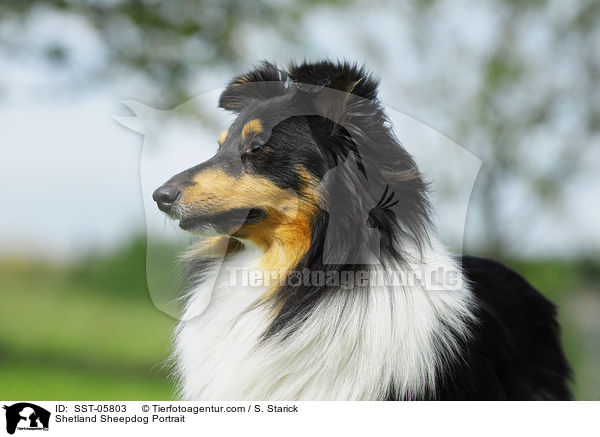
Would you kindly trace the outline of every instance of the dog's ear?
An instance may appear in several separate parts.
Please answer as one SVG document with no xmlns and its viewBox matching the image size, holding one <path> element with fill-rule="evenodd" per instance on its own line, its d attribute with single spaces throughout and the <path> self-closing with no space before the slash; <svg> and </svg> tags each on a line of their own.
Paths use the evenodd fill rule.
<svg viewBox="0 0 600 437">
<path fill-rule="evenodd" d="M 238 76 L 232 80 L 220 96 L 219 103 L 220 107 L 233 112 L 241 112 L 253 100 L 265 100 L 285 93 L 285 85 L 288 78 L 287 73 L 279 69 L 276 65 L 264 61 L 248 73 Z"/>
<path fill-rule="evenodd" d="M 319 88 L 324 87 L 350 93 L 368 100 L 375 100 L 377 97 L 377 88 L 380 82 L 372 76 L 365 68 L 353 63 L 345 62 L 336 63 L 329 61 L 324 61 L 316 63 L 291 64 L 289 68 L 289 74 L 291 79 L 300 84 L 307 84 L 314 85 Z"/>
<path fill-rule="evenodd" d="M 296 84 L 297 89 L 312 102 L 312 107 L 316 114 L 331 121 L 332 134 L 337 133 L 341 125 L 347 129 L 353 126 L 359 127 L 368 115 L 370 122 L 382 120 L 377 98 L 377 90 L 379 81 L 362 67 L 347 62 L 339 63 L 327 61 L 316 63 L 306 63 L 299 65 L 291 65 L 289 75 Z"/>
</svg>

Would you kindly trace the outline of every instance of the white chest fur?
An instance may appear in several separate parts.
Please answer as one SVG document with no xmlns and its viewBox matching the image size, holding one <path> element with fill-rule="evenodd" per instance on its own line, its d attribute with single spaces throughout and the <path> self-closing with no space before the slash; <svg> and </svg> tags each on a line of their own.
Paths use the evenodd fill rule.
<svg viewBox="0 0 600 437">
<path fill-rule="evenodd" d="M 454 338 L 446 327 L 451 325 L 452 331 L 467 335 L 465 323 L 471 316 L 469 309 L 470 293 L 459 276 L 459 284 L 435 290 L 428 289 L 421 282 L 400 286 L 370 287 L 369 291 L 346 290 L 333 294 L 321 301 L 291 337 L 284 340 L 275 339 L 260 343 L 259 338 L 267 328 L 271 319 L 269 307 L 253 305 L 264 292 L 264 287 L 230 287 L 228 268 L 245 266 L 251 268 L 260 254 L 247 250 L 230 260 L 216 280 L 210 303 L 202 313 L 190 318 L 199 312 L 194 296 L 207 292 L 200 287 L 191 296 L 185 320 L 178 325 L 175 335 L 175 357 L 181 398 L 195 400 L 381 400 L 391 388 L 408 398 L 418 396 L 425 389 L 433 389 L 437 368 L 455 348 Z M 455 263 L 439 246 L 409 268 L 422 275 L 429 275 L 432 271 L 460 273 Z"/>
</svg>

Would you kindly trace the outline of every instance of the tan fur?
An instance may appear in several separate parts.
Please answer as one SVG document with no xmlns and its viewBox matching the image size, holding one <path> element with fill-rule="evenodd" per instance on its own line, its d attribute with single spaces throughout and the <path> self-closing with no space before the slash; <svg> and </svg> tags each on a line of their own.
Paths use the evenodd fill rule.
<svg viewBox="0 0 600 437">
<path fill-rule="evenodd" d="M 299 172 L 303 180 L 302 194 L 280 188 L 266 178 L 245 174 L 238 178 L 231 176 L 220 170 L 210 169 L 195 175 L 192 180 L 195 184 L 183 190 L 181 201 L 185 208 L 192 208 L 214 213 L 236 208 L 260 208 L 267 212 L 267 218 L 259 223 L 245 225 L 237 230 L 231 230 L 236 238 L 250 241 L 262 249 L 264 254 L 260 262 L 261 267 L 265 272 L 265 279 L 269 278 L 271 273 L 275 274 L 274 278 L 285 279 L 290 271 L 297 265 L 309 248 L 311 243 L 312 221 L 317 211 L 317 198 L 320 194 L 316 191 L 317 181 L 306 169 L 300 167 Z M 226 250 L 228 237 L 216 237 L 208 243 L 211 251 L 215 253 Z M 266 284 L 270 287 L 263 298 L 267 299 L 274 296 L 279 286 L 279 280 Z M 200 252 L 206 249 L 198 248 Z"/>
<path fill-rule="evenodd" d="M 228 130 L 226 130 L 222 132 L 218 138 L 218 142 L 219 146 L 222 146 L 227 138 Z"/>
<path fill-rule="evenodd" d="M 242 140 L 245 140 L 248 136 L 260 134 L 263 130 L 263 125 L 260 119 L 253 119 L 246 123 L 242 130 Z"/>
<path fill-rule="evenodd" d="M 194 245 L 184 254 L 184 258 L 212 258 L 221 259 L 237 252 L 243 247 L 238 241 L 227 236 L 217 236 L 204 239 Z"/>
</svg>

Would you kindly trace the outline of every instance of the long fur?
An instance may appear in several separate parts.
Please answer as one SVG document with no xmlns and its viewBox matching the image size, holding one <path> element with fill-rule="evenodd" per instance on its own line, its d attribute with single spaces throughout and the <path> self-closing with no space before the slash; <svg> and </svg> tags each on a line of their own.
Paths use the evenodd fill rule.
<svg viewBox="0 0 600 437">
<path fill-rule="evenodd" d="M 469 339 L 468 325 L 474 318 L 469 307 L 470 294 L 467 288 L 429 292 L 419 284 L 409 287 L 388 286 L 366 289 L 337 290 L 318 302 L 298 327 L 290 335 L 274 334 L 266 342 L 261 339 L 271 320 L 268 307 L 254 305 L 265 290 L 260 287 L 230 287 L 229 268 L 242 267 L 254 268 L 253 263 L 261 256 L 257 251 L 247 250 L 231 258 L 221 270 L 208 308 L 203 312 L 198 311 L 192 297 L 182 323 L 177 328 L 176 354 L 181 384 L 181 394 L 184 399 L 227 399 L 282 400 L 297 399 L 346 400 L 380 400 L 401 392 L 403 399 L 419 399 L 426 393 L 435 393 L 437 376 L 442 368 L 454 360 L 461 344 Z M 424 255 L 428 269 L 458 270 L 458 266 L 439 246 Z M 420 262 L 409 265 L 409 269 L 422 270 L 426 264 Z M 197 295 L 204 295 L 204 290 L 197 290 Z"/>
<path fill-rule="evenodd" d="M 300 272 L 391 274 L 425 278 L 437 271 L 454 273 L 454 281 L 433 288 L 423 280 L 400 284 L 386 283 L 345 287 L 311 283 L 280 284 L 274 292 L 267 286 L 232 285 L 230 271 L 260 270 L 265 248 L 256 244 L 251 231 L 274 214 L 256 192 L 251 223 L 245 222 L 239 231 L 225 232 L 229 246 L 223 264 L 211 268 L 211 260 L 202 255 L 191 255 L 188 268 L 195 285 L 190 292 L 186 312 L 175 333 L 175 358 L 180 396 L 184 399 L 288 400 L 293 399 L 344 400 L 495 399 L 570 399 L 567 381 L 571 373 L 560 344 L 554 306 L 521 277 L 496 262 L 470 257 L 456 258 L 446 252 L 431 224 L 427 187 L 413 160 L 394 136 L 376 95 L 377 81 L 363 69 L 351 64 L 326 62 L 291 65 L 287 71 L 265 62 L 250 73 L 235 78 L 221 96 L 220 105 L 238 115 L 216 157 L 173 178 L 167 183 L 183 191 L 195 189 L 204 172 L 217 168 L 234 181 L 249 175 L 265 186 L 297 191 L 310 227 L 308 247 L 300 252 L 301 240 L 285 240 L 283 254 L 295 259 L 293 267 L 282 272 L 289 277 Z M 263 152 L 255 154 L 246 135 L 250 127 L 270 133 Z M 196 206 L 179 198 L 168 208 L 172 217 L 184 220 Z M 206 217 L 222 217 L 227 211 Z"/>
</svg>

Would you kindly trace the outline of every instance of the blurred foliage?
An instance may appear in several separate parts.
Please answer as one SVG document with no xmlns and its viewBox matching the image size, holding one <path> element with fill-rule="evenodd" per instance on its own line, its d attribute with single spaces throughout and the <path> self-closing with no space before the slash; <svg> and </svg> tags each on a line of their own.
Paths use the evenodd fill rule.
<svg viewBox="0 0 600 437">
<path fill-rule="evenodd" d="M 581 171 L 598 141 L 600 126 L 595 121 L 600 115 L 595 83 L 600 79 L 600 52 L 592 48 L 600 43 L 600 9 L 596 0 L 577 2 L 569 14 L 562 12 L 555 1 L 497 1 L 500 33 L 482 60 L 483 79 L 475 97 L 462 108 L 455 108 L 458 114 L 454 121 L 456 136 L 485 162 L 474 192 L 474 204 L 480 208 L 484 252 L 492 256 L 517 255 L 518 249 L 511 252 L 509 246 L 518 247 L 518 241 L 511 233 L 514 228 L 521 230 L 534 211 L 544 210 L 547 216 L 557 215 L 563 206 L 563 197 L 571 180 Z M 521 190 L 528 194 L 519 207 L 506 214 L 507 205 L 512 199 L 506 195 L 506 188 L 521 183 Z M 531 34 L 539 38 L 537 54 L 525 41 Z M 577 116 L 573 118 L 573 109 L 577 107 Z"/>
<path fill-rule="evenodd" d="M 547 296 L 552 299 L 558 298 L 562 295 L 569 293 L 570 290 L 589 290 L 597 294 L 600 298 L 600 260 L 596 258 L 530 260 L 513 259 L 505 259 L 504 263 L 527 278 L 533 286 L 542 291 Z"/>
<path fill-rule="evenodd" d="M 203 68 L 223 66 L 236 68 L 244 54 L 240 52 L 239 40 L 244 38 L 244 33 L 256 27 L 273 27 L 280 37 L 292 43 L 296 40 L 298 20 L 303 13 L 318 4 L 342 4 L 336 0 L 267 1 L 263 0 L 246 1 L 242 0 L 171 0 L 167 2 L 152 0 L 89 1 L 82 0 L 5 0 L 0 5 L 0 17 L 4 20 L 17 20 L 24 26 L 30 17 L 41 11 L 52 11 L 73 14 L 84 19 L 96 32 L 103 44 L 107 55 L 105 61 L 94 70 L 88 73 L 88 79 L 95 80 L 140 73 L 157 87 L 166 90 L 163 103 L 170 107 L 191 99 L 200 72 Z M 49 41 L 39 49 L 38 56 L 44 57 L 53 62 L 61 62 L 69 66 L 69 47 L 56 41 Z M 22 45 L 18 38 L 10 38 L 4 42 L 12 47 L 14 51 L 30 55 L 31 47 Z"/>
<path fill-rule="evenodd" d="M 169 399 L 172 395 L 167 359 L 170 333 L 175 321 L 152 306 L 145 284 L 145 246 L 142 239 L 136 239 L 112 253 L 88 257 L 71 265 L 61 266 L 39 261 L 7 258 L 0 260 L 0 306 L 2 310 L 0 321 L 0 399 L 74 400 L 122 400 Z M 597 399 L 600 394 L 600 375 L 597 371 L 597 363 L 600 358 L 600 332 L 596 315 L 600 304 L 600 264 L 597 259 L 565 260 L 526 260 L 506 259 L 509 265 L 524 275 L 539 289 L 558 305 L 565 349 L 576 373 L 574 387 L 577 399 Z"/>
<path fill-rule="evenodd" d="M 413 2 L 313 0 L 285 1 L 261 0 L 172 0 L 165 2 L 154 0 L 4 0 L 0 5 L 0 18 L 5 30 L 0 33 L 0 49 L 16 57 L 37 58 L 75 70 L 77 80 L 66 80 L 66 89 L 83 80 L 91 89 L 96 81 L 117 79 L 124 82 L 130 93 L 138 78 L 149 82 L 142 92 L 146 99 L 164 107 L 175 107 L 203 89 L 201 83 L 209 74 L 229 76 L 246 68 L 248 63 L 246 42 L 258 33 L 295 53 L 297 49 L 311 50 L 304 46 L 305 19 L 319 6 L 334 10 L 341 24 L 350 14 L 356 15 L 379 8 L 402 23 L 412 47 L 412 53 L 391 53 L 383 58 L 381 68 L 392 63 L 390 57 L 407 56 L 421 74 L 415 83 L 398 83 L 396 87 L 417 89 L 425 102 L 449 120 L 435 126 L 458 140 L 485 162 L 474 193 L 472 208 L 479 212 L 480 235 L 473 239 L 480 242 L 484 253 L 499 256 L 518 253 L 519 239 L 512 234 L 536 211 L 544 210 L 548 215 L 560 213 L 565 190 L 583 166 L 592 147 L 597 146 L 600 129 L 600 112 L 598 84 L 600 80 L 600 7 L 597 0 L 583 0 L 566 6 L 561 1 L 541 0 L 497 0 L 477 7 L 487 9 L 487 46 L 480 48 L 475 34 L 468 41 L 449 38 L 455 33 L 446 17 L 449 7 L 465 7 L 443 0 L 422 0 Z M 58 33 L 41 41 L 27 37 L 29 25 L 39 26 L 49 12 L 82 19 L 93 32 L 102 49 L 98 59 L 87 59 L 84 53 L 82 63 L 72 62 L 78 38 Z M 385 34 L 385 29 L 359 26 L 352 31 L 370 52 L 364 55 L 374 60 L 383 49 L 368 43 L 375 33 L 395 39 L 395 33 Z M 456 93 L 457 77 L 474 74 L 475 92 L 463 95 Z M 506 190 L 516 184 L 527 194 L 521 205 L 507 213 L 507 203 L 514 199 Z M 464 29 L 477 29 L 476 22 L 464 16 Z M 263 51 L 268 58 L 276 46 L 268 44 Z M 452 41 L 450 58 L 442 42 Z M 431 63 L 437 58 L 444 59 L 445 64 Z M 160 90 L 158 96 L 152 96 L 152 90 Z"/>
<path fill-rule="evenodd" d="M 145 238 L 134 238 L 131 243 L 120 248 L 109 256 L 91 255 L 77 262 L 65 272 L 65 280 L 81 289 L 93 292 L 99 290 L 103 293 L 115 293 L 117 297 L 139 300 L 148 300 L 148 290 L 146 282 L 146 243 Z"/>
</svg>

